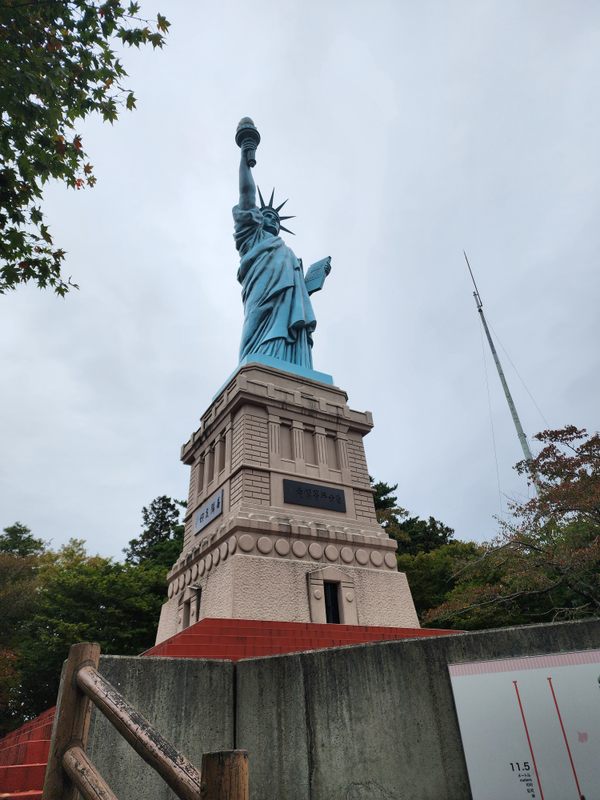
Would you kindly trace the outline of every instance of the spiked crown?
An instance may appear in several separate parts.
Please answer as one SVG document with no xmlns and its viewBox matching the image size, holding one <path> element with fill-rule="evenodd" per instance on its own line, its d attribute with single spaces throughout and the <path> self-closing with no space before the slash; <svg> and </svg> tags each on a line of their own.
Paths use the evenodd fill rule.
<svg viewBox="0 0 600 800">
<path fill-rule="evenodd" d="M 273 215 L 277 218 L 279 227 L 282 230 L 294 235 L 294 233 L 281 224 L 281 221 L 294 218 L 294 215 L 288 216 L 280 216 L 279 212 L 283 206 L 287 203 L 287 199 L 276 208 L 273 206 L 274 194 L 274 188 L 273 190 L 268 204 L 265 203 L 259 187 L 257 187 L 261 205 L 260 211 L 264 214 L 268 212 L 268 213 Z"/>
</svg>

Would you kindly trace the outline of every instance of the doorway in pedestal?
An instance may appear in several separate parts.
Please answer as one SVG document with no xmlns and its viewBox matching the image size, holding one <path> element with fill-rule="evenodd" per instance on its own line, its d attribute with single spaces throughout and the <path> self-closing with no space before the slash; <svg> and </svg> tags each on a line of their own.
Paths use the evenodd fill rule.
<svg viewBox="0 0 600 800">
<path fill-rule="evenodd" d="M 340 585 L 338 582 L 328 581 L 324 581 L 324 594 L 326 618 L 326 623 L 340 624 L 340 617 L 339 594 Z"/>
</svg>

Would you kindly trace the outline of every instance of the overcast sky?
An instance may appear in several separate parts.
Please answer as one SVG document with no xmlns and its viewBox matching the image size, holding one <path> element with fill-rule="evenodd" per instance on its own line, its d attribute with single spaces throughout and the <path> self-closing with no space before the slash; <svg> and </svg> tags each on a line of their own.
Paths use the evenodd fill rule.
<svg viewBox="0 0 600 800">
<path fill-rule="evenodd" d="M 140 530 L 141 508 L 158 495 L 187 496 L 188 469 L 179 463 L 179 449 L 236 363 L 243 316 L 230 209 L 237 200 L 238 149 L 233 138 L 238 119 L 250 114 L 262 134 L 255 176 L 261 188 L 289 201 L 291 245 L 306 264 L 331 254 L 333 269 L 324 290 L 313 298 L 318 321 L 313 354 L 315 369 L 331 373 L 355 409 L 373 411 L 375 428 L 365 441 L 371 475 L 398 485 L 399 502 L 414 514 L 435 517 L 454 527 L 459 538 L 482 540 L 493 537 L 508 499 L 527 496 L 527 485 L 512 469 L 522 452 L 482 333 L 462 252 L 470 256 L 489 321 L 552 428 L 572 424 L 597 430 L 600 387 L 599 255 L 600 244 L 600 5 L 596 2 L 535 2 L 267 1 L 141 3 L 145 13 L 164 12 L 173 25 L 164 51 L 128 51 L 124 59 L 139 106 L 112 127 L 94 120 L 80 129 L 99 182 L 95 189 L 76 192 L 55 184 L 46 191 L 46 208 L 56 243 L 68 251 L 66 270 L 81 287 L 63 300 L 31 287 L 0 297 L 0 352 L 2 364 L 0 528 L 19 520 L 57 547 L 73 536 L 85 538 L 91 551 L 116 556 Z M 531 435 L 547 426 L 499 345 L 525 431 Z"/>
</svg>

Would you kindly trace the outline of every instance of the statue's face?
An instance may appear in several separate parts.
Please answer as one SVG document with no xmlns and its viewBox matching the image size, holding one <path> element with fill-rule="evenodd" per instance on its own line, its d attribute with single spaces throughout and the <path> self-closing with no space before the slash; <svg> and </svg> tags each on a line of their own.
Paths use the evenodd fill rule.
<svg viewBox="0 0 600 800">
<path fill-rule="evenodd" d="M 268 212 L 263 214 L 264 220 L 264 229 L 268 232 L 275 236 L 279 235 L 279 223 L 278 218 L 273 214 Z"/>
</svg>

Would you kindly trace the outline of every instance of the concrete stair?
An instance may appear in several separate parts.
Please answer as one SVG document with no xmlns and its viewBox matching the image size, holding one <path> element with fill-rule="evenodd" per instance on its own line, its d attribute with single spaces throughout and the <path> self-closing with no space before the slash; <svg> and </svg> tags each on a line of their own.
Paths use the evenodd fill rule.
<svg viewBox="0 0 600 800">
<path fill-rule="evenodd" d="M 207 618 L 144 652 L 142 656 L 157 657 L 239 660 L 249 658 L 323 649 L 381 641 L 453 634 L 458 631 L 450 630 L 379 627 Z M 39 800 L 41 796 L 55 710 L 51 708 L 0 740 L 0 800 Z"/>
<path fill-rule="evenodd" d="M 55 709 L 51 708 L 36 718 L 26 723 L 0 740 L 0 800 L 37 800 L 41 798 Z"/>
<path fill-rule="evenodd" d="M 146 651 L 143 656 L 190 658 L 211 658 L 232 660 L 330 648 L 370 642 L 451 634 L 457 631 L 445 630 L 362 626 L 209 618 L 201 621 Z"/>
</svg>

